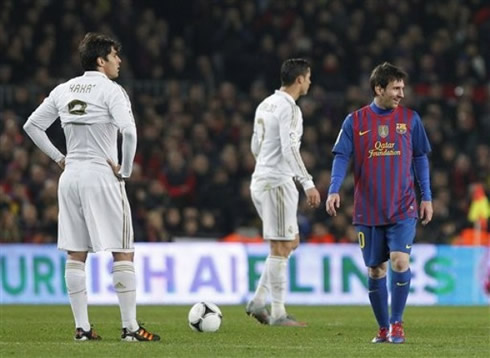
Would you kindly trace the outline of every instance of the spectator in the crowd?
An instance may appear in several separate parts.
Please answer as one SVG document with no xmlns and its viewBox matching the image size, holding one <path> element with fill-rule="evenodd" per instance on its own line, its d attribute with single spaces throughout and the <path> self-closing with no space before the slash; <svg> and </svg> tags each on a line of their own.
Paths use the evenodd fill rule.
<svg viewBox="0 0 490 358">
<path fill-rule="evenodd" d="M 250 212 L 251 202 L 246 188 L 254 163 L 249 148 L 255 106 L 270 92 L 279 87 L 277 68 L 284 58 L 295 56 L 309 57 L 313 65 L 312 87 L 300 104 L 308 124 L 304 130 L 302 147 L 306 165 L 316 179 L 324 201 L 330 174 L 324 170 L 332 165 L 331 149 L 345 115 L 369 100 L 369 72 L 376 63 L 389 61 L 406 69 L 410 73 L 408 105 L 420 111 L 433 148 L 431 162 L 434 172 L 434 224 L 418 232 L 417 240 L 447 243 L 467 224 L 465 219 L 470 200 L 469 185 L 479 181 L 490 195 L 490 85 L 490 27 L 489 6 L 483 1 L 419 2 L 414 7 L 405 2 L 308 1 L 304 2 L 258 1 L 250 0 L 226 2 L 199 1 L 176 3 L 175 10 L 185 6 L 186 21 L 166 10 L 163 2 L 107 0 L 101 8 L 96 0 L 62 2 L 38 1 L 28 4 L 21 1 L 0 2 L 0 60 L 0 207 L 2 220 L 0 241 L 55 242 L 56 210 L 51 183 L 57 181 L 57 171 L 42 153 L 36 150 L 20 130 L 28 114 L 46 97 L 53 86 L 81 72 L 76 48 L 84 33 L 97 28 L 119 38 L 124 44 L 122 82 L 133 102 L 139 137 L 134 173 L 126 185 L 131 203 L 136 241 L 168 241 L 182 234 L 220 238 L 245 226 L 260 228 L 260 221 Z M 322 211 L 311 213 L 299 206 L 302 240 L 331 234 L 336 242 L 349 241 L 349 209 L 353 194 L 352 177 L 347 177 L 342 194 L 345 202 L 336 219 L 326 217 Z M 58 125 L 47 131 L 57 147 L 63 151 L 64 139 Z M 187 224 L 184 208 L 194 208 L 199 214 Z"/>
</svg>

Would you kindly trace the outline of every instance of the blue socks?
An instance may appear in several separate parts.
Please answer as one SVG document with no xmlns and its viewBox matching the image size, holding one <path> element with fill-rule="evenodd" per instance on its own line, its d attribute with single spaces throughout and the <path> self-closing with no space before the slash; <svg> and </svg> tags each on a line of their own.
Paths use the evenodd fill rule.
<svg viewBox="0 0 490 358">
<path fill-rule="evenodd" d="M 388 302 L 388 295 L 386 281 L 386 276 L 380 279 L 374 279 L 370 277 L 368 279 L 368 285 L 369 297 L 374 314 L 378 323 L 379 327 L 389 327 Z"/>
<path fill-rule="evenodd" d="M 396 272 L 392 270 L 391 283 L 391 316 L 390 323 L 401 322 L 407 299 L 409 292 L 410 287 L 411 273 L 410 268 L 404 272 Z"/>
</svg>

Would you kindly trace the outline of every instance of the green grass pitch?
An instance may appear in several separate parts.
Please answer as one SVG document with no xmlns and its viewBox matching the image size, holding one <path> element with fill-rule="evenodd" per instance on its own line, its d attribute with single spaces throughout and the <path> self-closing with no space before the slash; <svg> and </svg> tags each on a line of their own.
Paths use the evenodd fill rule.
<svg viewBox="0 0 490 358">
<path fill-rule="evenodd" d="M 407 307 L 404 318 L 407 341 L 404 345 L 376 344 L 369 343 L 377 329 L 369 306 L 289 306 L 289 312 L 310 325 L 306 328 L 261 326 L 244 313 L 244 306 L 221 306 L 224 317 L 221 329 L 216 333 L 194 333 L 187 325 L 187 312 L 191 306 L 138 306 L 138 316 L 148 329 L 161 334 L 163 341 L 152 343 L 119 342 L 120 322 L 118 306 L 90 306 L 89 311 L 92 323 L 104 340 L 97 342 L 74 342 L 71 311 L 69 306 L 0 306 L 0 357 L 89 357 L 239 357 L 383 357 L 490 357 L 490 307 Z"/>
</svg>

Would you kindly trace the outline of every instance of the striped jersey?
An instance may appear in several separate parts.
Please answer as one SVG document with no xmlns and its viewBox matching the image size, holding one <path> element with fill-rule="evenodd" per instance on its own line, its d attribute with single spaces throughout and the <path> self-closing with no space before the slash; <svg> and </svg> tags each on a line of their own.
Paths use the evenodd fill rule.
<svg viewBox="0 0 490 358">
<path fill-rule="evenodd" d="M 349 158 L 353 157 L 355 185 L 353 223 L 370 226 L 390 224 L 406 218 L 417 218 L 417 205 L 414 184 L 413 158 L 417 156 L 426 155 L 431 149 L 426 133 L 418 113 L 405 107 L 399 106 L 392 110 L 385 110 L 378 107 L 373 103 L 349 114 L 344 121 L 336 142 L 332 150 L 334 154 L 341 154 Z"/>
<path fill-rule="evenodd" d="M 276 187 L 294 178 L 300 182 L 305 190 L 312 188 L 314 184 L 311 176 L 307 170 L 300 155 L 300 147 L 303 130 L 303 120 L 301 111 L 292 97 L 284 91 L 276 90 L 275 93 L 263 100 L 256 109 L 251 146 L 252 152 L 256 159 L 256 163 L 251 184 L 252 189 L 266 189 Z"/>
</svg>

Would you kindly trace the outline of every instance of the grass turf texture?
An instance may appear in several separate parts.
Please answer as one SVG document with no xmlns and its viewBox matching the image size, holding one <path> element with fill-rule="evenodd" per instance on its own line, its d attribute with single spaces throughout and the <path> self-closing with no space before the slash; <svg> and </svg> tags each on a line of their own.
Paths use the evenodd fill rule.
<svg viewBox="0 0 490 358">
<path fill-rule="evenodd" d="M 90 306 L 89 312 L 93 325 L 104 340 L 96 342 L 73 342 L 74 331 L 70 306 L 0 306 L 0 357 L 191 357 L 379 357 L 383 356 L 416 357 L 490 357 L 490 307 L 407 307 L 405 314 L 407 343 L 400 345 L 370 343 L 377 329 L 369 306 L 290 306 L 289 311 L 299 319 L 308 322 L 308 328 L 272 327 L 260 325 L 244 314 L 244 306 L 221 306 L 224 318 L 221 328 L 217 333 L 199 333 L 191 331 L 187 324 L 187 314 L 190 306 L 138 306 L 138 316 L 149 330 L 162 335 L 163 342 L 132 343 L 120 341 L 120 320 L 118 306 Z"/>
</svg>

